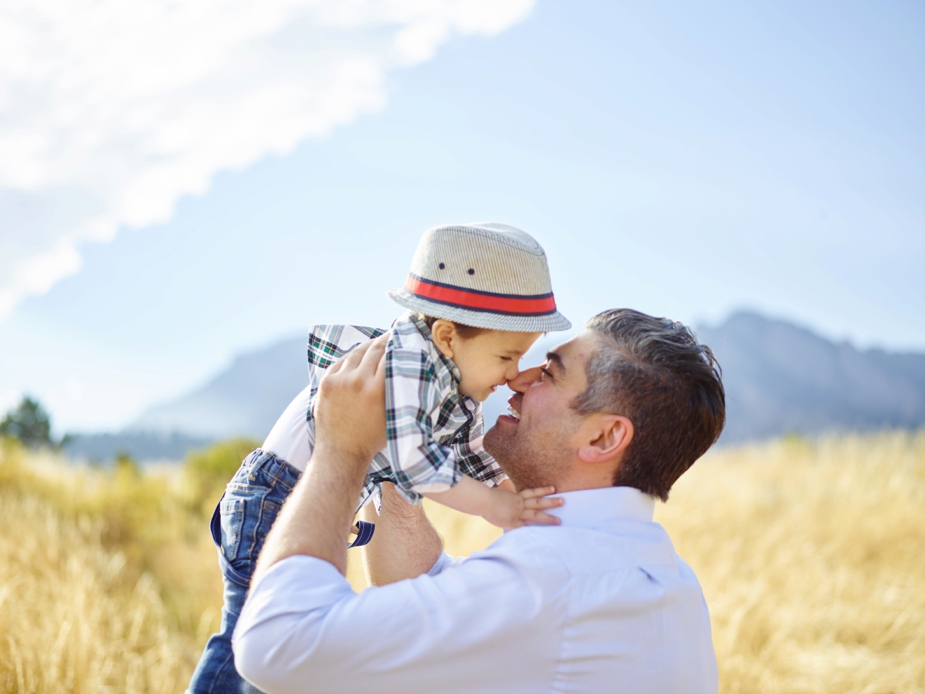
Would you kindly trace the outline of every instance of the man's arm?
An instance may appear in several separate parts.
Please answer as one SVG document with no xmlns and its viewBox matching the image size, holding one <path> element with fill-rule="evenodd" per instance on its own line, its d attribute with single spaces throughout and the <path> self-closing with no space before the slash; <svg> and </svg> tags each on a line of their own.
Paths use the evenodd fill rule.
<svg viewBox="0 0 925 694">
<path fill-rule="evenodd" d="M 367 355 L 351 355 L 332 367 L 322 383 L 316 412 L 318 441 L 312 463 L 313 472 L 302 477 L 285 506 L 263 550 L 233 638 L 236 668 L 263 691 L 279 693 L 347 691 L 353 694 L 410 694 L 439 691 L 535 691 L 547 689 L 560 638 L 555 624 L 562 610 L 552 609 L 543 595 L 560 593 L 561 572 L 535 571 L 521 562 L 543 555 L 532 551 L 516 557 L 499 551 L 451 565 L 434 575 L 424 575 L 355 593 L 344 577 L 346 537 L 368 462 L 384 443 L 383 375 L 380 368 L 381 351 L 369 346 Z M 430 568 L 439 552 L 439 540 L 418 509 L 399 508 L 396 525 L 386 519 L 379 549 L 396 552 L 397 561 L 385 564 L 376 580 L 384 582 Z M 424 549 L 415 560 L 413 543 L 421 542 Z M 382 538 L 398 538 L 397 550 Z M 551 580 L 557 585 L 543 588 L 540 584 Z M 386 491 L 386 504 L 397 500 Z"/>
<path fill-rule="evenodd" d="M 395 489 L 393 484 L 385 482 L 382 486 L 382 499 L 381 514 L 377 517 L 372 504 L 368 504 L 361 512 L 365 519 L 376 523 L 376 530 L 373 540 L 364 547 L 365 566 L 367 579 L 371 585 L 383 585 L 418 576 L 431 570 L 441 555 L 442 542 L 436 531 L 427 519 L 422 506 L 408 503 Z"/>
</svg>

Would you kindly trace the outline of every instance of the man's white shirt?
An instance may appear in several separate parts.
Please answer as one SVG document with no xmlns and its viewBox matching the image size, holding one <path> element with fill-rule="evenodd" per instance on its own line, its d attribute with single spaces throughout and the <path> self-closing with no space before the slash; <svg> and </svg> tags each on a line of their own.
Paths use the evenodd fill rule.
<svg viewBox="0 0 925 694">
<path fill-rule="evenodd" d="M 653 521 L 654 499 L 634 489 L 620 487 L 564 493 L 565 505 L 549 512 L 562 518 L 561 525 L 522 528 L 508 532 L 485 551 L 454 561 L 444 554 L 427 575 L 357 593 L 330 563 L 308 556 L 290 557 L 273 566 L 252 589 L 233 636 L 238 671 L 266 691 L 280 694 L 294 692 L 403 694 L 445 692 L 498 693 L 583 692 L 600 694 L 681 692 L 688 694 L 717 692 L 718 678 L 708 610 L 695 574 L 677 554 L 665 530 Z"/>
</svg>

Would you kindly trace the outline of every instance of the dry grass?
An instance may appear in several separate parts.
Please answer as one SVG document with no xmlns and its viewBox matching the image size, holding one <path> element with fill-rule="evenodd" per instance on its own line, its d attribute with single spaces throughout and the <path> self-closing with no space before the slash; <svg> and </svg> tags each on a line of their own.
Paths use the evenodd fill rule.
<svg viewBox="0 0 925 694">
<path fill-rule="evenodd" d="M 0 654 L 0 689 L 6 692 L 182 692 L 185 665 L 177 642 L 182 640 L 172 626 L 151 574 L 136 575 L 127 568 L 124 554 L 106 551 L 101 544 L 101 521 L 68 522 L 51 506 L 34 498 L 18 498 L 5 494 L 0 499 L 0 524 L 9 531 L 0 543 L 0 564 L 3 568 L 0 592 L 0 628 L 4 634 Z"/>
<path fill-rule="evenodd" d="M 50 454 L 28 454 L 0 440 L 0 571 L 0 692 L 59 693 L 136 692 L 173 694 L 184 690 L 206 637 L 219 625 L 221 600 L 221 582 L 208 533 L 203 537 L 204 522 L 191 503 L 181 475 L 142 474 L 128 465 L 112 471 L 72 468 Z"/>
<path fill-rule="evenodd" d="M 852 692 L 867 694 L 925 692 L 925 432 L 827 438 L 814 443 L 794 437 L 763 445 L 715 453 L 699 463 L 679 481 L 670 501 L 656 514 L 700 579 L 711 611 L 722 688 L 727 694 L 774 692 Z"/>
<path fill-rule="evenodd" d="M 796 438 L 711 454 L 685 475 L 657 515 L 701 580 L 711 611 L 723 693 L 789 692 L 908 693 L 925 691 L 925 432 L 830 438 L 813 443 Z M 207 485 L 191 493 L 189 476 L 139 473 L 127 467 L 113 472 L 69 469 L 50 457 L 28 456 L 7 444 L 0 451 L 0 629 L 0 692 L 182 692 L 208 635 L 217 625 L 221 598 L 220 581 L 204 517 L 216 492 Z M 434 505 L 428 509 L 452 553 L 464 554 L 487 545 L 499 532 L 483 522 Z M 362 573 L 354 561 L 350 578 L 359 587 Z"/>
</svg>

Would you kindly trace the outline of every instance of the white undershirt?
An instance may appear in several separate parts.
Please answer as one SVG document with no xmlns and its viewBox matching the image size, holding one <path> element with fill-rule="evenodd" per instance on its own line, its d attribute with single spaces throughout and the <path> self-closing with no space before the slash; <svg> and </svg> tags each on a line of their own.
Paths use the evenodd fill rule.
<svg viewBox="0 0 925 694">
<path fill-rule="evenodd" d="M 310 384 L 294 398 L 279 418 L 262 445 L 263 450 L 269 451 L 299 470 L 304 471 L 311 456 L 311 449 L 307 419 L 311 389 Z"/>
</svg>

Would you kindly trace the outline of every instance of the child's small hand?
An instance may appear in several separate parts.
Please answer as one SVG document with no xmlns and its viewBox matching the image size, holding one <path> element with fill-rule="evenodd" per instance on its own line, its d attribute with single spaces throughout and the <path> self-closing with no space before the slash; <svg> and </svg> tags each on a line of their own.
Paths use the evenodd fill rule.
<svg viewBox="0 0 925 694">
<path fill-rule="evenodd" d="M 505 529 L 511 529 L 523 526 L 528 523 L 533 524 L 546 524 L 553 525 L 561 523 L 560 519 L 542 511 L 546 509 L 561 506 L 565 501 L 560 498 L 543 498 L 555 492 L 555 487 L 549 486 L 532 489 L 526 489 L 519 492 L 515 492 L 500 488 L 493 489 L 493 507 L 489 513 L 483 516 L 492 524 Z"/>
</svg>

